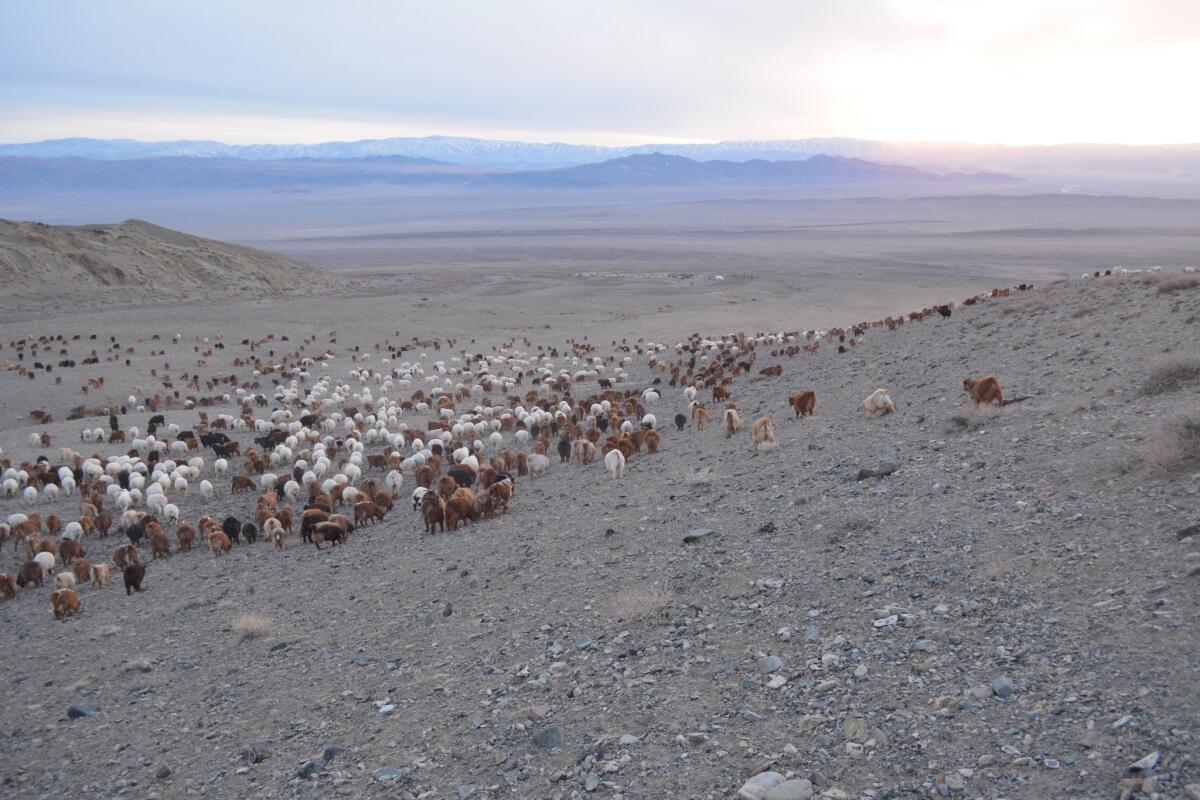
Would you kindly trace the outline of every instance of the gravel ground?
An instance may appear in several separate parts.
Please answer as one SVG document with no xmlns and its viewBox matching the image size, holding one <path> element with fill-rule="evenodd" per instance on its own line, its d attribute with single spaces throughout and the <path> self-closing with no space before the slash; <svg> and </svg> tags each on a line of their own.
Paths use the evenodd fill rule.
<svg viewBox="0 0 1200 800">
<path fill-rule="evenodd" d="M 0 796 L 64 797 L 730 798 L 749 781 L 787 781 L 767 798 L 1200 798 L 1200 534 L 1200 459 L 1160 473 L 1146 465 L 1162 424 L 1183 411 L 1200 420 L 1200 382 L 1146 396 L 1140 387 L 1161 365 L 1200 357 L 1200 287 L 1163 293 L 1157 283 L 1131 277 L 1056 283 L 888 331 L 873 328 L 853 350 L 773 358 L 764 344 L 754 369 L 782 363 L 782 378 L 735 380 L 731 392 L 746 422 L 770 414 L 778 431 L 778 448 L 756 455 L 746 432 L 727 440 L 718 424 L 677 432 L 669 420 L 687 406 L 679 388 L 664 387 L 654 412 L 664 439 L 660 454 L 633 456 L 623 480 L 612 481 L 601 465 L 553 464 L 546 478 L 519 480 L 510 514 L 452 533 L 428 536 L 404 498 L 383 522 L 353 534 L 347 546 L 317 551 L 294 536 L 281 554 L 260 541 L 216 560 L 203 548 L 148 563 L 144 593 L 126 597 L 118 577 L 105 589 L 80 588 L 81 613 L 54 623 L 46 586 L 1 602 Z M 50 426 L 8 425 L 0 443 L 15 462 L 78 444 L 79 426 L 59 412 Z M 1028 397 L 993 415 L 964 413 L 963 377 L 997 375 L 1009 397 Z M 354 344 L 372 350 L 391 322 L 358 319 L 338 336 L 331 371 L 344 378 Z M 223 480 L 213 501 L 176 497 L 185 518 L 252 511 L 253 496 L 230 496 Z M 899 413 L 867 420 L 860 400 L 879 385 L 890 389 Z M 77 513 L 77 497 L 30 505 L 0 498 L 0 512 Z M 235 371 L 232 360 L 248 354 L 230 325 L 208 372 Z M 35 380 L 47 409 L 80 403 L 74 374 L 61 389 Z M 810 387 L 818 393 L 816 417 L 793 421 L 786 396 Z M 204 322 L 192 319 L 185 339 L 160 345 L 180 368 Z M 4 372 L 9 420 L 32 397 Z M 122 542 L 119 535 L 84 542 L 94 564 Z M 630 386 L 645 387 L 652 374 L 639 355 L 630 366 Z M 105 385 L 116 398 L 144 381 L 148 360 L 121 385 Z M 270 620 L 258 637 L 238 633 L 246 613 Z M 24 560 L 9 543 L 0 555 L 0 571 L 14 572 Z M 27 434 L 47 430 L 56 440 L 50 451 L 31 450 Z M 569 332 L 557 323 L 533 344 L 562 345 Z M 860 468 L 882 467 L 891 475 L 857 480 Z M 167 421 L 191 425 L 189 413 L 170 410 Z M 122 423 L 144 425 L 147 414 L 129 413 Z M 71 343 L 72 359 L 97 344 Z M 311 332 L 295 325 L 289 347 Z"/>
</svg>

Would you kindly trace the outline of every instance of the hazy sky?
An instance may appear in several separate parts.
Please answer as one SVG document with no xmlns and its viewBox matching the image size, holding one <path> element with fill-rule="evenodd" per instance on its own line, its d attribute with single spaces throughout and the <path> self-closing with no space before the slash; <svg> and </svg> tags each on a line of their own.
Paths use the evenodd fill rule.
<svg viewBox="0 0 1200 800">
<path fill-rule="evenodd" d="M 463 2 L 452 0 L 280 0 L 0 0 L 0 142 L 72 136 L 215 139 L 231 142 L 308 142 L 431 133 L 608 144 L 827 136 L 1018 143 L 1089 141 L 1143 143 L 1200 142 L 1200 0 L 783 0 L 712 2 L 701 0 L 522 0 Z"/>
</svg>

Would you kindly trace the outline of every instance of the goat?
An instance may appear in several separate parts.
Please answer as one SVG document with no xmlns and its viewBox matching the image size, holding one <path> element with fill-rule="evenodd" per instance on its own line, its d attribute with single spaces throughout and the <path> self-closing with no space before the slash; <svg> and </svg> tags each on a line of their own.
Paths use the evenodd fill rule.
<svg viewBox="0 0 1200 800">
<path fill-rule="evenodd" d="M 740 414 L 734 405 L 730 402 L 724 412 L 724 416 L 725 438 L 729 438 L 741 430 L 742 424 Z"/>
<path fill-rule="evenodd" d="M 788 401 L 795 413 L 795 418 L 815 414 L 815 401 L 816 397 L 814 391 L 810 390 L 791 395 Z"/>
<path fill-rule="evenodd" d="M 774 449 L 776 445 L 775 436 L 775 428 L 770 418 L 764 417 L 755 421 L 752 426 L 751 433 L 754 444 L 755 450 L 760 453 L 764 453 Z"/>
<path fill-rule="evenodd" d="M 99 564 L 92 567 L 92 586 L 99 588 L 107 586 L 111 572 L 111 567 L 107 564 Z"/>
<path fill-rule="evenodd" d="M 625 468 L 626 458 L 620 449 L 614 448 L 606 454 L 604 460 L 605 466 L 614 480 L 623 478 Z"/>
<path fill-rule="evenodd" d="M 1004 402 L 1002 389 L 997 379 L 993 376 L 988 376 L 981 379 L 964 379 L 963 388 L 968 393 L 976 405 L 989 404 L 1003 406 Z"/>
<path fill-rule="evenodd" d="M 61 620 L 77 612 L 80 607 L 80 603 L 77 593 L 68 587 L 51 592 L 52 609 L 55 620 Z"/>
<path fill-rule="evenodd" d="M 127 595 L 129 595 L 134 591 L 141 592 L 146 569 L 139 563 L 133 563 L 126 566 L 123 572 L 124 583 Z"/>
</svg>

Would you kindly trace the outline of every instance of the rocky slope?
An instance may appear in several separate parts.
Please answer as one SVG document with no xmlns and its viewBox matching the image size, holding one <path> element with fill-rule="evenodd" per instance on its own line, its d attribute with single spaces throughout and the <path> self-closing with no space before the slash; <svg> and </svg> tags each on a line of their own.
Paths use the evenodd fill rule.
<svg viewBox="0 0 1200 800">
<path fill-rule="evenodd" d="M 39 223 L 0 220 L 0 282 L 24 293 L 52 293 L 56 291 L 109 287 L 133 287 L 152 290 L 276 291 L 321 288 L 337 285 L 337 281 L 319 270 L 285 256 L 192 236 L 136 220 L 110 225 L 52 226 Z"/>
<path fill-rule="evenodd" d="M 1200 798 L 1200 640 L 1200 461 L 1161 462 L 1163 423 L 1183 411 L 1200 417 L 1199 385 L 1185 367 L 1200 357 L 1200 286 L 1127 277 L 1054 284 L 886 331 L 872 329 L 853 350 L 772 358 L 764 347 L 755 369 L 781 363 L 783 378 L 735 381 L 732 394 L 747 421 L 769 413 L 780 432 L 776 451 L 755 455 L 745 432 L 727 440 L 718 426 L 677 432 L 669 420 L 687 407 L 678 389 L 667 388 L 654 410 L 664 437 L 661 454 L 634 456 L 623 481 L 612 481 L 600 465 L 557 464 L 540 480 L 520 478 L 511 513 L 452 534 L 423 535 L 419 518 L 401 502 L 385 521 L 354 534 L 347 546 L 317 551 L 293 538 L 283 554 L 254 543 L 218 560 L 201 550 L 148 564 L 145 593 L 128 597 L 119 586 L 80 590 L 83 613 L 61 624 L 51 621 L 47 587 L 0 602 L 5 703 L 0 708 L 0 780 L 4 797 L 94 797 L 731 798 L 749 781 L 789 780 L 768 798 Z M 961 379 L 997 374 L 1011 397 L 1028 397 L 993 414 L 964 410 Z M 182 503 L 185 516 L 251 512 L 254 500 L 221 487 L 211 503 L 192 493 Z M 866 420 L 859 402 L 877 386 L 889 386 L 899 410 L 894 416 Z M 818 393 L 816 417 L 793 421 L 785 397 L 809 387 Z M 17 461 L 35 454 L 16 430 L 4 447 Z M 270 620 L 249 639 L 237 629 L 245 612 Z M 645 357 L 634 357 L 631 385 L 649 382 Z M 88 541 L 98 561 L 121 541 Z M 249 353 L 231 334 L 223 362 Z M 11 572 L 22 560 L 6 546 L 0 568 Z M 75 422 L 43 428 L 70 442 Z M 20 500 L 0 500 L 0 514 L 27 509 Z M 859 479 L 860 469 L 882 467 L 887 477 Z M 75 498 L 38 509 L 74 512 Z M 191 350 L 163 339 L 167 358 Z"/>
</svg>

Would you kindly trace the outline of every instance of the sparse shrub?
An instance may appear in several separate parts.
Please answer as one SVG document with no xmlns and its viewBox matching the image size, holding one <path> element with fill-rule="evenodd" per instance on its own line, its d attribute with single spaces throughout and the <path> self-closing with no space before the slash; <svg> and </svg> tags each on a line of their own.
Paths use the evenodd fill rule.
<svg viewBox="0 0 1200 800">
<path fill-rule="evenodd" d="M 273 626 L 273 619 L 260 614 L 251 613 L 240 615 L 233 625 L 233 630 L 239 637 L 239 641 L 259 638 L 269 633 Z"/>
<path fill-rule="evenodd" d="M 1146 470 L 1152 474 L 1165 474 L 1200 467 L 1200 410 L 1185 414 L 1181 414 L 1165 419 L 1146 441 L 1143 459 Z"/>
<path fill-rule="evenodd" d="M 1168 294 L 1200 287 L 1200 274 L 1164 273 L 1156 273 L 1145 277 L 1143 282 L 1153 285 L 1157 285 L 1157 294 Z"/>
<path fill-rule="evenodd" d="M 627 621 L 638 621 L 649 617 L 663 614 L 669 606 L 673 598 L 673 593 L 670 588 L 659 583 L 655 583 L 648 586 L 625 589 L 601 606 L 601 611 L 604 615 L 613 619 Z"/>
<path fill-rule="evenodd" d="M 958 408 L 954 414 L 948 421 L 947 426 L 951 432 L 962 432 L 977 429 L 995 420 L 1001 413 L 1000 407 L 989 404 L 966 403 Z"/>
<path fill-rule="evenodd" d="M 1186 385 L 1200 380 L 1200 355 L 1184 355 L 1171 357 L 1160 361 L 1154 366 L 1139 388 L 1139 394 L 1143 396 L 1154 396 L 1176 390 Z"/>
</svg>

